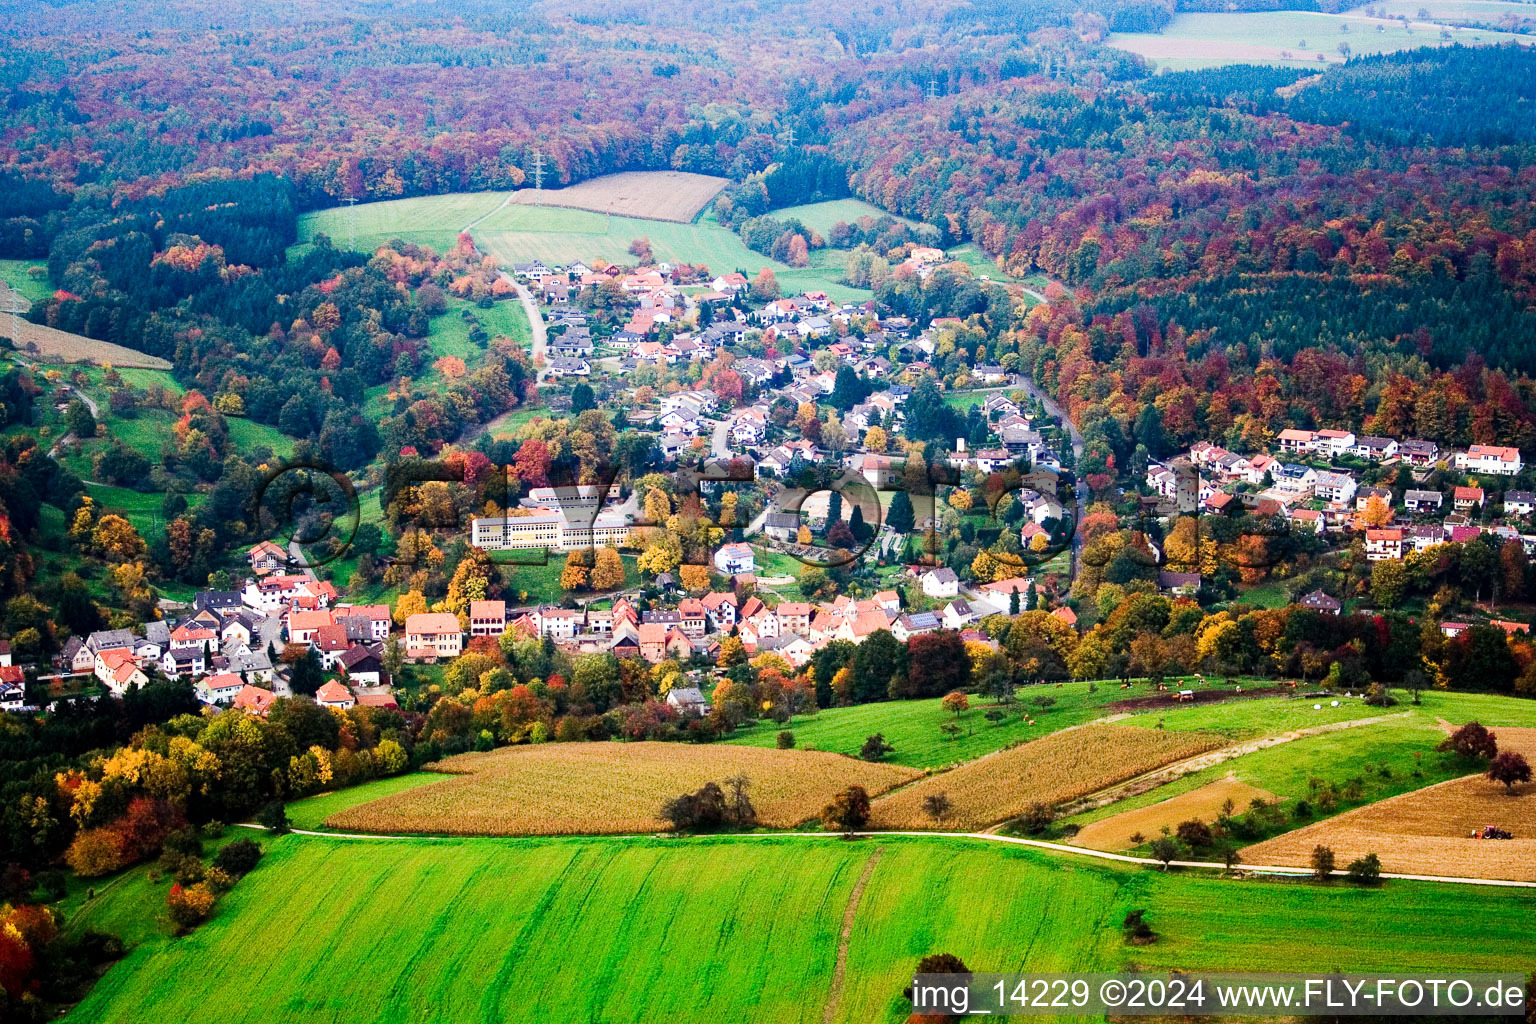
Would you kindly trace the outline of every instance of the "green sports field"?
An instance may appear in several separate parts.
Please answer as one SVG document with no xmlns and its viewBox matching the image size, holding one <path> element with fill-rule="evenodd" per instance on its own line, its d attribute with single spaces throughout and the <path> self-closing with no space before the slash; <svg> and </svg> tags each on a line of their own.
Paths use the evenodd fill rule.
<svg viewBox="0 0 1536 1024">
<path fill-rule="evenodd" d="M 213 920 L 182 940 L 149 933 L 66 1019 L 101 1024 L 264 1022 L 669 1021 L 817 1022 L 833 1002 L 832 1021 L 898 1021 L 906 1016 L 899 992 L 920 956 L 950 951 L 979 971 L 1100 970 L 1125 966 L 1271 970 L 1398 969 L 1526 970 L 1536 947 L 1517 894 L 1492 889 L 1396 883 L 1374 892 L 1293 882 L 1237 882 L 1178 876 L 956 840 L 795 838 L 591 841 L 352 841 L 293 836 L 268 841 L 264 861 L 219 907 Z M 1131 907 L 1145 908 L 1160 941 L 1137 949 L 1122 944 L 1119 921 Z M 854 913 L 841 986 L 834 981 L 840 933 L 856 884 L 869 872 Z M 150 910 L 164 884 L 124 883 L 123 896 Z M 105 900 L 82 910 L 76 927 L 93 927 Z"/>
</svg>

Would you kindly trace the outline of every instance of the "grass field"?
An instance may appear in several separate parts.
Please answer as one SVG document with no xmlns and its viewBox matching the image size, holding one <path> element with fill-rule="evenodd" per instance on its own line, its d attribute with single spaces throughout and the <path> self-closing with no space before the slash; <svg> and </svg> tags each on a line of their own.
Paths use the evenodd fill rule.
<svg viewBox="0 0 1536 1024">
<path fill-rule="evenodd" d="M 1536 6 L 1528 2 L 1509 2 L 1505 0 L 1385 0 L 1372 6 L 1393 17 L 1402 15 L 1415 20 L 1419 19 L 1421 11 L 1426 11 L 1430 21 L 1444 22 L 1466 20 L 1494 22 L 1509 14 L 1521 19 L 1536 17 Z"/>
<path fill-rule="evenodd" d="M 325 819 L 331 827 L 374 832 L 444 833 L 462 835 L 531 835 L 654 832 L 668 827 L 657 815 L 664 801 L 713 781 L 720 784 L 740 772 L 751 779 L 750 795 L 762 825 L 787 828 L 816 817 L 837 791 L 857 783 L 874 795 L 918 776 L 911 769 L 810 752 L 767 750 L 719 745 L 694 748 L 670 743 L 627 743 L 605 742 L 506 747 L 492 752 L 461 755 L 441 763 L 439 769 L 461 775 L 431 787 L 417 788 L 344 810 Z"/>
<path fill-rule="evenodd" d="M 434 783 L 446 781 L 444 775 L 427 772 L 414 772 L 408 774 L 390 777 L 332 792 L 319 794 L 287 804 L 286 810 L 292 828 L 311 830 L 323 827 L 326 818 L 366 802 Z"/>
<path fill-rule="evenodd" d="M 335 246 L 344 248 L 351 244 L 359 251 L 370 252 L 396 238 L 420 245 L 428 245 L 440 253 L 454 247 L 460 230 L 501 205 L 511 193 L 505 192 L 456 193 L 362 204 L 349 208 L 344 206 L 302 214 L 299 219 L 298 237 L 301 244 L 308 244 L 318 232 L 328 234 Z"/>
<path fill-rule="evenodd" d="M 28 272 L 35 268 L 46 269 L 45 261 L 17 259 L 0 259 L 0 279 L 23 297 L 34 303 L 47 299 L 55 289 L 45 276 L 34 277 Z"/>
<path fill-rule="evenodd" d="M 694 222 L 675 222 L 525 202 L 503 205 L 508 193 L 479 193 L 426 197 L 361 205 L 354 208 L 356 249 L 369 252 L 397 237 L 440 250 L 452 246 L 460 230 L 474 222 L 473 234 L 480 246 L 505 265 L 537 259 L 553 265 L 599 258 L 618 263 L 633 263 L 628 247 L 635 238 L 648 237 L 658 259 L 702 263 L 718 274 L 740 269 L 753 277 L 762 266 L 772 268 L 787 294 L 819 289 L 840 300 L 865 300 L 871 293 L 839 283 L 843 253 L 823 250 L 813 254 L 812 267 L 793 268 L 748 249 L 736 234 L 720 226 L 708 212 Z M 326 232 L 339 247 L 349 244 L 348 209 L 334 208 L 300 216 L 300 244 L 307 244 L 316 232 Z"/>
<path fill-rule="evenodd" d="M 1105 715 L 1101 705 L 1124 695 L 1117 689 L 1102 687 L 1090 695 L 1086 684 L 1073 683 L 1060 689 L 1041 687 L 1020 689 L 1017 703 L 1003 707 L 1007 717 L 996 726 L 983 717 L 992 705 L 979 697 L 973 700 L 973 706 L 958 718 L 942 708 L 940 700 L 895 701 L 820 710 L 816 715 L 795 717 L 783 727 L 766 720 L 733 734 L 728 742 L 771 748 L 781 728 L 793 731 L 798 749 L 831 751 L 856 756 L 866 737 L 879 732 L 896 750 L 886 758 L 890 762 L 921 768 L 939 767 L 969 760 L 997 750 Z M 940 730 L 945 723 L 958 721 L 963 731 L 952 739 Z M 1055 704 L 1042 710 L 1031 703 L 1035 697 L 1055 697 Z"/>
<path fill-rule="evenodd" d="M 763 720 L 733 734 L 727 742 L 772 747 L 781 728 L 794 732 L 799 749 L 825 750 L 856 756 L 865 738 L 879 731 L 896 749 L 887 760 L 920 768 L 938 767 L 972 759 L 1010 745 L 1120 712 L 1105 705 L 1152 694 L 1146 684 L 1124 691 L 1114 682 L 1076 683 L 1018 689 L 1015 703 L 1001 707 L 1007 717 L 996 725 L 983 717 L 993 706 L 987 698 L 972 697 L 972 707 L 958 718 L 943 709 L 939 700 L 894 701 L 827 709 L 794 718 L 785 727 Z M 1383 714 L 1357 700 L 1342 700 L 1336 709 L 1329 702 L 1287 698 L 1258 698 L 1140 710 L 1123 724 L 1172 731 L 1204 731 L 1234 740 Z M 1464 704 L 1462 695 L 1425 695 L 1424 714 L 1444 714 L 1460 723 L 1483 714 L 1506 725 L 1523 724 L 1526 703 L 1505 698 Z M 954 720 L 962 726 L 961 734 L 946 737 L 940 726 Z M 1256 681 L 1245 679 L 1241 684 L 1251 687 Z M 1528 711 L 1536 716 L 1536 703 Z"/>
<path fill-rule="evenodd" d="M 783 220 L 794 218 L 826 237 L 837 222 L 855 223 L 859 218 L 866 216 L 877 220 L 883 217 L 889 217 L 916 230 L 934 231 L 931 227 L 916 221 L 890 213 L 862 200 L 851 198 L 846 198 L 780 208 L 769 212 L 770 216 Z"/>
<path fill-rule="evenodd" d="M 366 843 L 292 836 L 269 841 L 263 862 L 218 907 L 214 919 L 183 940 L 148 934 L 66 1019 L 90 1024 L 382 1022 L 723 1020 L 775 1024 L 826 1020 L 899 1022 L 909 1010 L 899 996 L 917 959 L 933 951 L 952 951 L 977 971 L 1111 970 L 1126 966 L 1264 970 L 1527 970 L 1536 947 L 1517 893 L 1397 882 L 1374 891 L 1279 882 L 1235 882 L 1141 871 L 942 840 L 894 839 L 848 843 L 833 839 L 411 841 Z M 1142 907 L 1161 938 L 1151 946 L 1127 948 L 1120 937 L 1119 921 L 1129 907 Z M 878 851 L 853 916 L 841 994 L 833 997 L 837 945 L 852 891 Z M 124 905 L 144 912 L 164 901 L 161 889 L 123 891 Z M 81 927 L 98 927 L 114 915 L 104 899 L 78 920 Z"/>
<path fill-rule="evenodd" d="M 1178 13 L 1161 33 L 1115 33 L 1107 44 L 1149 57 L 1160 69 L 1184 70 L 1238 63 L 1279 64 L 1310 68 L 1345 60 L 1337 47 L 1346 43 L 1354 55 L 1376 54 L 1441 44 L 1440 27 L 1420 23 L 1406 27 L 1396 20 L 1371 18 L 1355 13 L 1333 15 L 1296 11 L 1275 12 L 1207 13 Z M 1515 42 L 1532 45 L 1531 37 L 1502 32 L 1451 28 L 1451 41 L 1467 45 Z"/>
<path fill-rule="evenodd" d="M 1205 734 L 1133 729 L 1115 725 L 1093 725 L 1062 732 L 972 761 L 950 771 L 934 775 L 873 802 L 871 827 L 884 828 L 983 828 L 1020 815 L 1036 802 L 1051 805 L 1076 798 L 1221 745 L 1219 738 Z M 947 796 L 952 808 L 948 816 L 937 822 L 925 812 L 924 799 L 939 794 Z"/>
<path fill-rule="evenodd" d="M 584 210 L 522 205 L 505 206 L 476 226 L 473 233 L 481 246 L 504 264 L 541 260 L 550 264 L 562 265 L 576 260 L 600 258 L 615 263 L 633 264 L 635 257 L 627 251 L 633 240 L 647 237 L 657 259 L 703 264 L 718 274 L 741 269 L 750 279 L 764 266 L 773 270 L 786 294 L 817 288 L 838 299 L 867 298 L 869 292 L 838 283 L 844 253 L 822 249 L 813 255 L 812 266 L 796 269 L 747 248 L 736 234 L 720 226 L 709 212 L 693 223 L 677 223 L 603 214 Z"/>
</svg>

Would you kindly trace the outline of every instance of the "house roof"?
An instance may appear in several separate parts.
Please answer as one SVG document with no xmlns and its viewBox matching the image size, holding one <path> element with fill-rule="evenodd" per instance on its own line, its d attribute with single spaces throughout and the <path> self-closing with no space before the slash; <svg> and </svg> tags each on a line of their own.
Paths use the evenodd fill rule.
<svg viewBox="0 0 1536 1024">
<path fill-rule="evenodd" d="M 418 613 L 408 616 L 406 622 L 406 633 L 423 634 L 438 634 L 459 633 L 461 629 L 457 617 L 450 613 L 442 612 L 440 613 Z"/>
<path fill-rule="evenodd" d="M 469 614 L 472 619 L 492 619 L 505 618 L 506 610 L 505 601 L 477 600 L 470 602 Z"/>
<path fill-rule="evenodd" d="M 320 686 L 315 695 L 317 702 L 331 703 L 352 700 L 353 698 L 350 690 L 338 682 L 331 680 Z"/>
</svg>

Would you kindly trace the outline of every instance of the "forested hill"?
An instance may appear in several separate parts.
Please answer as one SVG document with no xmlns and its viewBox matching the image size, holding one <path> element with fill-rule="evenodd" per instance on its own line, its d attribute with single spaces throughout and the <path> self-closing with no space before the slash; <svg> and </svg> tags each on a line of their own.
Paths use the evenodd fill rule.
<svg viewBox="0 0 1536 1024">
<path fill-rule="evenodd" d="M 1296 69 L 1247 66 L 1159 75 L 1138 87 L 1169 108 L 1233 104 L 1257 113 L 1282 112 L 1299 121 L 1342 126 L 1351 134 L 1388 144 L 1491 147 L 1536 142 L 1536 73 L 1530 48 L 1510 44 L 1499 48 L 1457 46 L 1439 49 L 1411 50 L 1360 58 L 1320 75 Z"/>
</svg>

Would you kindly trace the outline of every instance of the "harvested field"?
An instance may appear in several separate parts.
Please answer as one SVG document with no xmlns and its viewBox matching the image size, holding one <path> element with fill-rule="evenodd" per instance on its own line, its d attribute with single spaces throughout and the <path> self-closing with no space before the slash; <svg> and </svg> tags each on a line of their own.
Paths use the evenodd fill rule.
<svg viewBox="0 0 1536 1024">
<path fill-rule="evenodd" d="M 692 221 L 709 201 L 728 183 L 728 179 L 686 172 L 656 171 L 652 172 L 628 172 L 602 176 L 559 189 L 523 189 L 513 193 L 510 200 L 512 204 L 567 207 L 624 216 L 686 223 Z"/>
<path fill-rule="evenodd" d="M 1221 745 L 1221 738 L 1195 732 L 1178 732 L 1107 725 L 1093 725 L 1066 730 L 971 762 L 873 802 L 872 828 L 912 828 L 978 829 L 1015 817 L 1037 802 L 1050 805 L 1073 799 Z M 940 792 L 948 796 L 952 809 L 942 822 L 936 822 L 923 811 L 923 798 Z"/>
<path fill-rule="evenodd" d="M 1147 838 L 1157 837 L 1164 825 L 1175 829 L 1180 822 L 1196 819 L 1209 823 L 1216 819 L 1225 801 L 1230 800 L 1239 812 L 1246 809 L 1254 798 L 1272 802 L 1275 798 L 1274 794 L 1229 777 L 1146 807 L 1126 811 L 1088 824 L 1071 840 L 1071 844 L 1099 850 L 1114 851 L 1129 849 L 1136 845 L 1132 837 L 1138 834 Z"/>
<path fill-rule="evenodd" d="M 172 367 L 168 361 L 118 345 L 93 339 L 18 319 L 16 330 L 18 337 L 14 339 L 17 348 L 45 362 L 64 363 L 90 362 L 100 365 L 107 364 L 117 367 L 168 370 Z M 0 322 L 0 332 L 9 335 L 11 330 L 9 322 Z"/>
<path fill-rule="evenodd" d="M 900 766 L 868 763 L 834 754 L 719 745 L 703 747 L 677 744 L 600 742 L 511 747 L 491 752 L 460 755 L 437 764 L 436 769 L 461 776 L 349 808 L 326 819 L 326 825 L 345 830 L 473 835 L 611 834 L 660 831 L 667 827 L 657 815 L 663 802 L 674 796 L 743 772 L 752 780 L 750 793 L 761 824 L 788 828 L 816 816 L 838 791 L 856 783 L 874 795 L 920 776 L 918 771 Z"/>
<path fill-rule="evenodd" d="M 1255 845 L 1242 851 L 1245 862 L 1306 866 L 1314 846 L 1323 845 L 1333 849 L 1340 867 L 1369 852 L 1377 852 L 1385 870 L 1391 872 L 1536 881 L 1536 784 L 1517 785 L 1514 797 L 1507 794 L 1503 785 L 1471 775 L 1375 803 Z M 1515 840 L 1477 840 L 1468 837 L 1487 824 L 1513 832 Z"/>
</svg>

